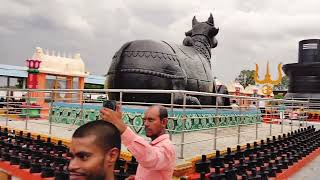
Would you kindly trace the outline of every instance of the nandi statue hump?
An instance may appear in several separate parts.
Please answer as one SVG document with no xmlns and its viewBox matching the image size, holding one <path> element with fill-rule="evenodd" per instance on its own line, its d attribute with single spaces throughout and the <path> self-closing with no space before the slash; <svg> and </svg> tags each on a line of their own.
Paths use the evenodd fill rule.
<svg viewBox="0 0 320 180">
<path fill-rule="evenodd" d="M 159 42 L 148 40 L 138 40 L 126 43 L 115 54 L 108 72 L 105 87 L 111 89 L 150 89 L 173 90 L 183 90 L 207 92 L 215 92 L 215 86 L 211 68 L 211 48 L 217 47 L 217 41 L 215 37 L 218 33 L 219 29 L 215 27 L 212 13 L 206 22 L 200 22 L 194 17 L 192 21 L 192 29 L 185 33 L 186 37 L 183 42 L 183 45 L 172 44 L 165 41 Z M 122 97 L 124 101 L 137 102 L 170 103 L 171 94 L 139 94 L 125 93 Z M 214 104 L 216 99 L 212 97 L 208 97 L 186 96 L 186 104 Z M 180 94 L 175 94 L 173 102 L 181 104 L 183 101 L 183 96 Z M 119 99 L 119 94 L 113 93 L 108 93 L 110 99 Z"/>
</svg>

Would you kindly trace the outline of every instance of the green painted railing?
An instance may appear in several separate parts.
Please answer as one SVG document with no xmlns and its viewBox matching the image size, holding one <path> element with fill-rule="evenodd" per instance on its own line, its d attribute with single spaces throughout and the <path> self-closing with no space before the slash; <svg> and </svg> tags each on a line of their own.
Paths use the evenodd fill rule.
<svg viewBox="0 0 320 180">
<path fill-rule="evenodd" d="M 184 114 L 183 109 L 174 109 L 169 111 L 169 116 L 172 118 L 169 118 L 168 127 L 169 132 L 174 133 L 180 133 L 183 129 L 186 131 L 194 131 L 213 128 L 218 126 L 219 127 L 229 127 L 241 125 L 246 125 L 258 123 L 262 123 L 261 112 L 257 110 L 240 111 L 228 109 L 219 109 L 217 114 L 216 109 L 186 109 Z M 87 122 L 97 120 L 99 119 L 99 111 L 102 106 L 100 105 L 83 105 L 83 108 L 78 104 L 54 103 L 51 112 L 51 118 L 52 122 L 68 124 L 72 124 L 81 125 Z M 124 122 L 130 126 L 134 131 L 140 134 L 145 134 L 143 126 L 143 114 L 146 108 L 142 106 L 141 107 L 135 106 L 125 106 L 122 108 L 123 112 L 123 118 Z M 183 118 L 185 114 L 186 118 L 185 123 L 185 128 L 183 128 Z"/>
</svg>

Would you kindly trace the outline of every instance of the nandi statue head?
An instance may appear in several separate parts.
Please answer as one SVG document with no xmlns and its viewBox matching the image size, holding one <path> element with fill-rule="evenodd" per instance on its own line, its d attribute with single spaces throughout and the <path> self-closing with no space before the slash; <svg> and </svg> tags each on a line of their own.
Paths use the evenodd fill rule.
<svg viewBox="0 0 320 180">
<path fill-rule="evenodd" d="M 218 34 L 219 30 L 219 29 L 215 27 L 214 22 L 214 20 L 212 15 L 211 13 L 207 21 L 205 22 L 198 22 L 198 21 L 195 16 L 193 17 L 192 24 L 192 29 L 185 33 L 186 36 L 188 36 L 184 39 L 183 44 L 186 46 L 193 46 L 197 45 L 194 43 L 197 42 L 204 44 L 206 48 L 214 48 L 216 47 L 218 43 L 215 37 Z M 210 55 L 211 58 L 211 53 L 209 53 Z M 210 52 L 210 49 L 206 49 L 209 50 Z"/>
</svg>

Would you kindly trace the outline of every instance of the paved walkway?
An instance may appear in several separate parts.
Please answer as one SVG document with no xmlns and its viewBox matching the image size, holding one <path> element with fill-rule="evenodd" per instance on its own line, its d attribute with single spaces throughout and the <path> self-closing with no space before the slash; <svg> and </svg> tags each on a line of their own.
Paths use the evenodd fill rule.
<svg viewBox="0 0 320 180">
<path fill-rule="evenodd" d="M 312 161 L 304 167 L 298 172 L 288 179 L 297 180 L 315 180 L 320 179 L 320 156 L 317 157 L 317 158 Z"/>
</svg>

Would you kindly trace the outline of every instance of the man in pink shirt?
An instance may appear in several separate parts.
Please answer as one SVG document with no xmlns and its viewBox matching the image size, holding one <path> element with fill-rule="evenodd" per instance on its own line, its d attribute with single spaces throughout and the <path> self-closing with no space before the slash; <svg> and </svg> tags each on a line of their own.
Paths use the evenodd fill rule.
<svg viewBox="0 0 320 180">
<path fill-rule="evenodd" d="M 175 149 L 170 140 L 168 135 L 165 130 L 168 120 L 168 114 L 166 108 L 162 106 L 157 105 L 149 108 L 145 111 L 144 117 L 144 121 L 146 136 L 151 138 L 152 142 L 150 144 L 141 137 L 136 134 L 122 121 L 121 117 L 121 112 L 116 112 L 112 110 L 105 108 L 100 111 L 102 119 L 109 122 L 114 124 L 119 130 L 121 134 L 121 138 L 122 142 L 137 160 L 139 164 L 136 175 L 134 179 L 137 180 L 172 180 L 173 171 L 175 166 Z"/>
</svg>

